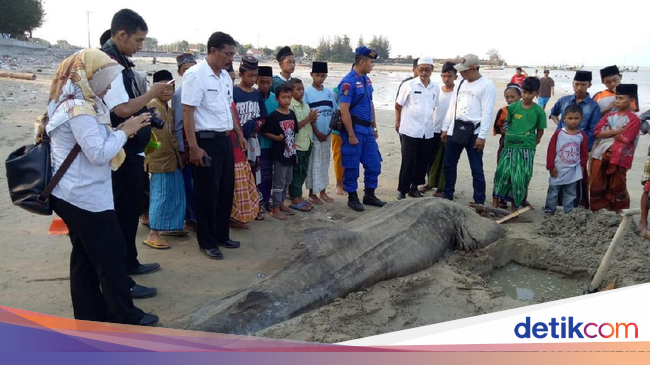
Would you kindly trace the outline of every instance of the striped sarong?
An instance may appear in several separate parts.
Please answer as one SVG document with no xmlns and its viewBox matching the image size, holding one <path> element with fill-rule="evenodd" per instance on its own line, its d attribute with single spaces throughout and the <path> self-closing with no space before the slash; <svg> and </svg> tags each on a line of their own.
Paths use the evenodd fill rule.
<svg viewBox="0 0 650 365">
<path fill-rule="evenodd" d="M 260 209 L 259 202 L 259 195 L 251 169 L 248 161 L 243 161 L 235 163 L 235 184 L 233 204 L 231 211 L 231 219 L 235 220 L 241 223 L 248 223 L 254 220 L 258 214 Z"/>
<path fill-rule="evenodd" d="M 517 208 L 525 199 L 528 187 L 532 177 L 535 151 L 534 149 L 528 149 L 504 147 L 499 158 L 499 162 L 495 173 L 493 197 L 512 202 Z"/>
<path fill-rule="evenodd" d="M 331 137 L 329 136 L 325 142 L 320 142 L 316 139 L 313 144 L 313 148 L 309 164 L 307 177 L 305 182 L 307 189 L 311 189 L 315 193 L 316 193 L 326 190 L 329 183 L 329 169 L 330 159 Z"/>
<path fill-rule="evenodd" d="M 179 231 L 183 230 L 186 206 L 186 200 L 183 175 L 181 168 L 175 171 L 166 173 L 152 173 L 150 177 L 150 192 L 149 215 L 150 226 L 153 231 Z"/>
</svg>

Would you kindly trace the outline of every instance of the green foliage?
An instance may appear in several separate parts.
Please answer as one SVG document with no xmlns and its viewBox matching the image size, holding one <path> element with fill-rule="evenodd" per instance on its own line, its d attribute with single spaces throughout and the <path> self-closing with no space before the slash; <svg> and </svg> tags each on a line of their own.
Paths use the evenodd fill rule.
<svg viewBox="0 0 650 365">
<path fill-rule="evenodd" d="M 25 33 L 30 33 L 30 38 L 33 30 L 40 27 L 43 23 L 45 14 L 42 4 L 42 0 L 0 0 L 0 33 L 9 34 L 15 38 L 25 38 Z"/>
<path fill-rule="evenodd" d="M 387 60 L 389 57 L 390 49 L 391 47 L 388 38 L 382 35 L 377 36 L 373 35 L 372 41 L 368 43 L 368 47 L 375 50 L 378 54 L 378 58 L 382 60 Z"/>
</svg>

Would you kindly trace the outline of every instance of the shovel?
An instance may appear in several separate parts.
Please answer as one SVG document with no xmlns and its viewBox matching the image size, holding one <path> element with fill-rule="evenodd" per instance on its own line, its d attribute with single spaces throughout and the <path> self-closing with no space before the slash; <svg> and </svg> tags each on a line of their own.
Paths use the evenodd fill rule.
<svg viewBox="0 0 650 365">
<path fill-rule="evenodd" d="M 591 283 L 588 288 L 586 294 L 597 293 L 605 275 L 608 270 L 614 255 L 616 249 L 623 237 L 634 215 L 641 214 L 641 209 L 623 209 L 620 214 L 623 218 L 609 246 Z"/>
</svg>

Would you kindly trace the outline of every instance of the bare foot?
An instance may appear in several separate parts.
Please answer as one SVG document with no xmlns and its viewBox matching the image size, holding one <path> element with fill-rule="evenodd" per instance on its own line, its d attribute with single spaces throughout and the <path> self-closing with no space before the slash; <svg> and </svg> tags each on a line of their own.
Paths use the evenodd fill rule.
<svg viewBox="0 0 650 365">
<path fill-rule="evenodd" d="M 270 215 L 277 219 L 283 221 L 285 221 L 289 218 L 282 213 L 281 208 L 273 208 Z"/>
<path fill-rule="evenodd" d="M 346 193 L 343 189 L 343 186 L 338 184 L 336 186 L 336 194 L 339 195 L 346 195 Z"/>
<path fill-rule="evenodd" d="M 250 230 L 250 226 L 244 223 L 231 219 L 230 222 L 230 228 L 248 230 Z"/>
<path fill-rule="evenodd" d="M 309 200 L 312 204 L 317 205 L 322 205 L 323 203 L 315 194 L 311 194 L 310 196 L 309 194 Z"/>
<path fill-rule="evenodd" d="M 274 208 L 274 210 L 279 209 L 279 211 L 286 214 L 287 215 L 291 216 L 295 215 L 295 212 L 294 212 L 283 204 L 281 204 L 279 208 Z"/>
<path fill-rule="evenodd" d="M 329 197 L 325 191 L 322 191 L 320 194 L 320 198 L 326 202 L 329 203 L 333 203 L 334 201 L 335 200 L 330 197 Z"/>
<path fill-rule="evenodd" d="M 647 222 L 640 221 L 639 224 L 639 229 L 642 234 L 647 230 Z"/>
</svg>

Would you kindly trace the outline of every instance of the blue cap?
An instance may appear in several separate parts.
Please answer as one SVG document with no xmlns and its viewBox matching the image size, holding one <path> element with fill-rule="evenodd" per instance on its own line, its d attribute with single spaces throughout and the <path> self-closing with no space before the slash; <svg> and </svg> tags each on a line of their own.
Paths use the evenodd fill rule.
<svg viewBox="0 0 650 365">
<path fill-rule="evenodd" d="M 376 51 L 369 48 L 365 46 L 360 46 L 356 48 L 355 53 L 356 55 L 361 56 L 367 57 L 373 59 L 377 59 L 378 55 Z"/>
</svg>

